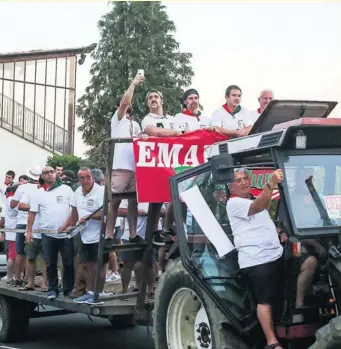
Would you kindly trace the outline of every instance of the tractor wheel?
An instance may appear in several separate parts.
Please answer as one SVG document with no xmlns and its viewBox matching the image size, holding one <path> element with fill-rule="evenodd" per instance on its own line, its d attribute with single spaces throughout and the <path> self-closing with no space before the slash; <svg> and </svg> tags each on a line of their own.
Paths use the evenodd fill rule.
<svg viewBox="0 0 341 349">
<path fill-rule="evenodd" d="M 155 349 L 194 349 L 198 348 L 209 349 L 248 349 L 248 346 L 238 337 L 228 330 L 223 328 L 224 316 L 209 298 L 205 294 L 184 268 L 180 260 L 181 259 L 177 259 L 169 265 L 165 273 L 161 276 L 159 286 L 157 292 L 153 316 Z"/>
<path fill-rule="evenodd" d="M 337 349 L 341 348 L 341 316 L 340 316 L 333 319 L 326 325 L 319 329 L 316 333 L 316 342 L 308 349 Z"/>
</svg>

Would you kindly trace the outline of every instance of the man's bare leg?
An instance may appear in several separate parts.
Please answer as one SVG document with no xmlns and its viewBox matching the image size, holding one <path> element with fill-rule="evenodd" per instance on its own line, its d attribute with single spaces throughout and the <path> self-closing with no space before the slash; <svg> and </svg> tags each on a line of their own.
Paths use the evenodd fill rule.
<svg viewBox="0 0 341 349">
<path fill-rule="evenodd" d="M 129 230 L 130 235 L 130 239 L 132 239 L 136 238 L 137 234 L 136 236 L 137 219 L 138 213 L 137 200 L 135 199 L 129 199 L 128 202 L 128 211 L 127 215 Z"/>
<path fill-rule="evenodd" d="M 301 270 L 297 280 L 296 306 L 297 309 L 301 308 L 304 306 L 304 302 L 307 291 L 311 284 L 315 274 L 318 263 L 317 259 L 313 256 L 309 256 L 304 262 L 301 267 Z"/>
<path fill-rule="evenodd" d="M 97 267 L 96 263 L 92 262 L 86 262 L 88 263 L 84 263 L 84 267 L 87 283 L 87 287 L 88 291 L 95 291 L 95 287 L 96 267 Z M 107 264 L 104 264 L 101 270 L 100 280 L 99 287 L 99 292 L 102 292 L 104 287 L 105 281 Z"/>
<path fill-rule="evenodd" d="M 25 263 L 25 259 L 26 259 L 25 255 L 21 255 L 17 254 L 15 261 L 15 280 L 21 280 L 22 273 L 24 269 Z"/>
<path fill-rule="evenodd" d="M 167 208 L 165 217 L 163 230 L 166 232 L 169 232 L 171 229 L 174 222 L 174 214 L 173 205 L 174 204 L 170 203 Z"/>
<path fill-rule="evenodd" d="M 28 259 L 27 257 L 26 262 L 26 279 L 27 283 L 26 287 L 29 288 L 35 288 L 35 285 L 34 281 L 36 273 L 36 260 L 34 259 Z"/>
<path fill-rule="evenodd" d="M 45 260 L 43 260 L 42 267 L 43 271 L 42 269 L 42 284 L 41 288 L 47 290 L 48 290 L 48 283 L 47 272 L 46 267 Z"/>
<path fill-rule="evenodd" d="M 270 345 L 278 342 L 274 329 L 273 325 L 272 316 L 272 312 L 271 305 L 267 304 L 258 304 L 257 307 L 257 316 L 262 328 L 267 341 L 267 345 Z M 278 346 L 274 349 L 284 349 L 280 346 Z"/>
<path fill-rule="evenodd" d="M 131 279 L 132 270 L 134 269 L 134 262 L 132 261 L 125 261 L 123 265 L 122 274 L 121 272 L 122 288 L 122 293 L 127 293 Z M 135 275 L 137 280 L 138 276 Z"/>
<path fill-rule="evenodd" d="M 115 225 L 118 214 L 118 210 L 121 202 L 121 199 L 115 198 L 113 197 L 111 202 L 109 203 L 108 208 L 108 219 L 107 224 L 108 236 L 112 238 L 114 237 Z"/>
<path fill-rule="evenodd" d="M 8 259 L 7 264 L 7 281 L 11 281 L 14 277 L 15 279 L 15 260 L 11 259 Z"/>
</svg>

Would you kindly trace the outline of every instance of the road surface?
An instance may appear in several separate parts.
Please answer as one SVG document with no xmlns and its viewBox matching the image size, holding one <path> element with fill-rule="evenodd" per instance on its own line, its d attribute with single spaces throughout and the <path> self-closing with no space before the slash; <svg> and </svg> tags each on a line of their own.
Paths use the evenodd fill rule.
<svg viewBox="0 0 341 349">
<path fill-rule="evenodd" d="M 95 349 L 154 349 L 154 346 L 151 334 L 147 334 L 147 327 L 138 327 L 121 330 L 113 330 L 108 320 L 97 318 L 92 318 L 92 323 L 87 316 L 83 314 L 73 314 L 46 318 L 30 319 L 30 326 L 29 337 L 26 342 L 9 344 L 0 343 L 0 349 Z"/>
</svg>

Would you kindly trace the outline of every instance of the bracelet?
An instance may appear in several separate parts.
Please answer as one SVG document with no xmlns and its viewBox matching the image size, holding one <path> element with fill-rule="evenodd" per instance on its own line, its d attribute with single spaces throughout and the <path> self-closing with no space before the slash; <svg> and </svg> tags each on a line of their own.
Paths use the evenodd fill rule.
<svg viewBox="0 0 341 349">
<path fill-rule="evenodd" d="M 270 190 L 274 190 L 274 188 L 270 188 L 272 187 L 268 184 L 270 183 L 266 183 L 266 185 Z"/>
</svg>

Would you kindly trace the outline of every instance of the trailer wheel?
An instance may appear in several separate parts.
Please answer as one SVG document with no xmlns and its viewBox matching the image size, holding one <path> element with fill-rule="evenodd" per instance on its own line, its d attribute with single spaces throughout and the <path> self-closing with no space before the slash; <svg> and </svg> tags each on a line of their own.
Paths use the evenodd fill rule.
<svg viewBox="0 0 341 349">
<path fill-rule="evenodd" d="M 112 328 L 118 330 L 136 326 L 136 322 L 134 314 L 127 314 L 123 315 L 109 316 L 109 321 L 112 326 Z"/>
<path fill-rule="evenodd" d="M 0 296 L 0 342 L 6 343 L 13 342 L 18 342 L 26 338 L 28 333 L 29 323 L 29 318 L 28 309 L 25 307 L 26 303 L 21 301 L 17 302 L 17 300 L 2 296 Z"/>
<path fill-rule="evenodd" d="M 223 328 L 224 316 L 209 298 L 205 294 L 186 271 L 181 263 L 180 258 L 170 264 L 165 273 L 161 276 L 157 294 L 153 316 L 153 320 L 154 328 L 153 332 L 156 349 L 193 349 L 198 348 L 213 349 L 217 348 L 222 349 L 248 349 L 248 346 L 239 338 L 227 329 Z"/>
<path fill-rule="evenodd" d="M 320 328 L 316 333 L 316 342 L 308 349 L 337 349 L 341 348 L 341 316 L 340 316 L 333 319 L 326 325 Z"/>
</svg>

